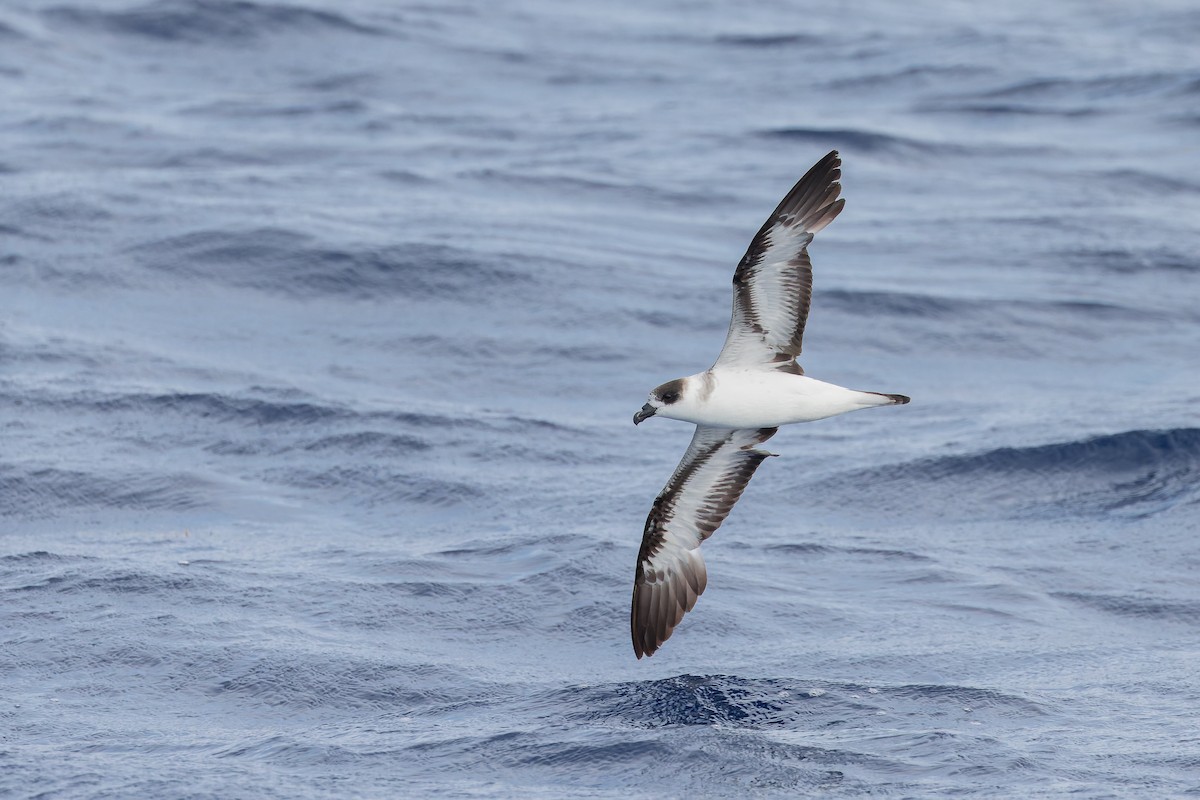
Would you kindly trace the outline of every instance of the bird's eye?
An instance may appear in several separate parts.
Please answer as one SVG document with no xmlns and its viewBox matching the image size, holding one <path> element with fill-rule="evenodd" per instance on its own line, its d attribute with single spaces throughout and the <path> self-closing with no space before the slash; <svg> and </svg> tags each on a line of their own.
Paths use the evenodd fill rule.
<svg viewBox="0 0 1200 800">
<path fill-rule="evenodd" d="M 664 403 L 668 404 L 672 404 L 678 400 L 679 396 L 677 392 L 672 391 L 663 394 L 661 399 Z"/>
</svg>

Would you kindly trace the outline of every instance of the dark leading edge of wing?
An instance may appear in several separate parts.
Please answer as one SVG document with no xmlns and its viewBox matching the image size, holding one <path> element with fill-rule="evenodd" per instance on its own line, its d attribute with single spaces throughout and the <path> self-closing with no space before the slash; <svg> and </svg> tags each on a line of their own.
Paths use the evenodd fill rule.
<svg viewBox="0 0 1200 800">
<path fill-rule="evenodd" d="M 686 612 L 690 611 L 706 585 L 706 570 L 698 547 L 722 524 L 762 460 L 773 454 L 753 448 L 775 434 L 776 428 L 738 430 L 697 426 L 692 442 L 668 483 L 657 497 L 647 519 L 636 570 L 631 609 L 631 639 L 638 658 L 653 654 L 669 637 Z"/>
<path fill-rule="evenodd" d="M 831 222 L 843 208 L 844 200 L 838 199 L 840 192 L 841 161 L 837 151 L 831 151 L 802 177 L 780 203 L 755 236 L 734 273 L 733 315 L 726 341 L 716 365 L 741 366 L 778 364 L 778 368 L 800 371 L 794 360 L 801 352 L 802 340 L 812 296 L 812 266 L 806 249 L 815 234 Z"/>
</svg>

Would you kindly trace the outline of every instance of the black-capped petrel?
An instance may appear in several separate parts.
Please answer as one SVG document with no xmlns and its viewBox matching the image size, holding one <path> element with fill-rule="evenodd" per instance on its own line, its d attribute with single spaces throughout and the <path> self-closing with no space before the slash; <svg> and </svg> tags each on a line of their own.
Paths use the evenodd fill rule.
<svg viewBox="0 0 1200 800">
<path fill-rule="evenodd" d="M 698 547 L 722 524 L 762 460 L 772 454 L 754 447 L 772 437 L 781 425 L 817 420 L 865 408 L 909 403 L 907 396 L 852 390 L 807 377 L 797 362 L 811 301 L 812 269 L 807 249 L 814 236 L 842 212 L 840 158 L 834 150 L 812 167 L 787 194 L 755 236 L 733 275 L 733 313 L 725 343 L 714 365 L 708 370 L 659 385 L 633 418 L 635 425 L 654 415 L 694 423 L 697 427 L 688 449 L 648 514 L 637 563 L 631 610 L 631 637 L 637 657 L 652 655 L 666 640 L 706 587 L 706 568 Z"/>
</svg>

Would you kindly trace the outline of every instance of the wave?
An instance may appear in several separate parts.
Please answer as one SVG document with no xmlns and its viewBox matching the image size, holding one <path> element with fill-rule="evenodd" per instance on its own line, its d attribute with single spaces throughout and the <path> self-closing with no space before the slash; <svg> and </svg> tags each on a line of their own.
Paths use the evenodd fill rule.
<svg viewBox="0 0 1200 800">
<path fill-rule="evenodd" d="M 941 514 L 1061 517 L 1065 515 L 1113 515 L 1143 518 L 1200 498 L 1200 429 L 1184 428 L 1156 431 L 1139 430 L 1039 446 L 999 448 L 975 454 L 940 457 L 866 471 L 817 484 L 834 493 L 852 486 L 857 499 L 875 510 L 926 507 Z"/>
<path fill-rule="evenodd" d="M 213 486 L 209 481 L 192 474 L 178 472 L 166 474 L 99 473 L 77 470 L 0 463 L 0 516 L 16 516 L 30 519 L 51 518 L 59 515 L 63 508 L 99 508 L 142 511 L 180 511 L 200 508 L 210 504 Z"/>
<path fill-rule="evenodd" d="M 1184 428 L 1161 431 L 1132 431 L 1080 440 L 1022 448 L 1000 448 L 976 455 L 944 457 L 926 462 L 919 470 L 932 477 L 985 473 L 1011 474 L 1021 472 L 1039 473 L 1089 471 L 1118 474 L 1136 470 L 1177 465 L 1192 471 L 1200 471 L 1200 429 Z"/>
<path fill-rule="evenodd" d="M 424 474 L 408 472 L 377 465 L 358 466 L 348 465 L 321 469 L 304 467 L 269 469 L 262 476 L 273 483 L 310 492 L 318 491 L 343 500 L 350 500 L 367 507 L 410 503 L 443 507 L 450 506 L 478 499 L 485 495 L 483 489 L 465 482 L 434 478 Z"/>
<path fill-rule="evenodd" d="M 322 115 L 327 115 L 340 117 L 361 114 L 369 109 L 368 103 L 350 97 L 308 102 L 288 99 L 280 102 L 235 100 L 222 99 L 186 109 L 184 113 L 206 116 L 222 117 L 227 119 L 280 117 L 287 118 Z"/>
<path fill-rule="evenodd" d="M 131 570 L 106 569 L 97 574 L 93 571 L 69 568 L 18 588 L 19 591 L 30 592 L 51 591 L 62 594 L 111 595 L 148 595 L 174 598 L 181 592 L 194 593 L 193 600 L 218 596 L 226 588 L 219 579 L 192 573 L 176 573 L 162 574 Z M 109 654 L 105 660 L 106 664 L 120 663 L 130 665 L 155 661 L 149 657 L 121 658 Z"/>
<path fill-rule="evenodd" d="M 236 439 L 221 439 L 204 447 L 206 452 L 224 456 L 282 455 L 287 453 L 304 452 L 328 454 L 335 453 L 359 456 L 377 456 L 394 457 L 419 453 L 431 449 L 432 445 L 419 437 L 409 434 L 399 434 L 373 430 L 361 430 L 309 438 L 283 440 L 277 436 L 249 438 L 244 436 Z"/>
<path fill-rule="evenodd" d="M 741 48 L 775 48 L 821 44 L 825 41 L 820 37 L 815 35 L 798 33 L 782 33 L 778 34 L 727 34 L 717 35 L 714 40 L 718 44 Z"/>
<path fill-rule="evenodd" d="M 1171 176 L 1140 169 L 1127 168 L 1107 170 L 1091 173 L 1091 175 L 1105 182 L 1115 190 L 1124 193 L 1136 193 L 1151 197 L 1158 197 L 1164 194 L 1191 194 L 1200 192 L 1200 182 L 1186 179 L 1178 175 Z"/>
<path fill-rule="evenodd" d="M 817 290 L 815 302 L 844 310 L 866 318 L 873 318 L 879 315 L 911 316 L 925 319 L 977 313 L 982 307 L 993 307 L 995 303 L 899 292 L 840 290 Z"/>
<path fill-rule="evenodd" d="M 436 679 L 453 680 L 462 688 L 462 675 L 445 676 L 439 668 L 428 665 L 398 664 L 394 661 L 376 661 L 308 653 L 301 659 L 264 650 L 248 665 L 238 665 L 220 670 L 217 674 L 226 674 L 205 691 L 211 696 L 229 696 L 240 704 L 283 706 L 297 710 L 322 707 L 330 707 L 355 710 L 417 710 L 435 704 L 453 703 L 458 696 L 438 689 Z"/>
<path fill-rule="evenodd" d="M 347 450 L 393 448 L 415 452 L 429 447 L 423 434 L 433 430 L 441 434 L 457 430 L 544 436 L 550 434 L 587 435 L 590 431 L 534 417 L 507 413 L 472 413 L 466 416 L 398 408 L 358 409 L 340 403 L 320 402 L 300 392 L 279 392 L 261 387 L 249 387 L 250 394 L 230 394 L 217 392 L 113 393 L 86 391 L 67 393 L 31 393 L 0 390 L 0 407 L 23 408 L 36 407 L 79 416 L 86 414 L 134 414 L 142 418 L 175 416 L 220 424 L 234 423 L 253 428 L 291 428 L 298 432 L 310 427 L 324 428 L 316 438 L 294 438 L 289 447 L 309 450 L 342 449 Z M 14 360 L 72 361 L 66 355 L 60 358 L 48 350 L 14 351 Z M 86 355 L 88 365 L 98 366 L 104 363 Z M 382 430 L 396 425 L 407 430 Z"/>
<path fill-rule="evenodd" d="M 884 88 L 894 89 L 913 87 L 922 87 L 930 84 L 941 85 L 950 80 L 970 77 L 991 72 L 990 68 L 974 65 L 960 65 L 948 66 L 920 65 L 901 68 L 892 71 L 840 78 L 830 81 L 827 85 L 833 90 Z"/>
<path fill-rule="evenodd" d="M 20 31 L 0 20 L 0 39 L 26 39 L 27 37 Z M 2 70 L 0 70 L 0 74 L 4 74 Z"/>
<path fill-rule="evenodd" d="M 305 401 L 292 402 L 205 392 L 194 393 L 130 394 L 91 396 L 80 398 L 83 404 L 99 412 L 168 412 L 223 421 L 236 421 L 254 425 L 276 425 L 320 423 L 351 416 L 352 412 L 342 408 Z"/>
<path fill-rule="evenodd" d="M 1117 248 L 1094 249 L 1084 248 L 1068 251 L 1060 251 L 1057 255 L 1073 266 L 1096 269 L 1119 274 L 1128 274 L 1161 271 L 1167 272 L 1192 273 L 1200 271 L 1200 259 L 1191 253 L 1171 248 L 1160 247 L 1143 249 Z"/>
<path fill-rule="evenodd" d="M 80 6 L 60 6 L 46 10 L 44 14 L 50 21 L 82 29 L 130 37 L 176 43 L 239 42 L 287 31 L 296 31 L 320 35 L 339 33 L 373 35 L 383 33 L 381 29 L 363 24 L 341 14 L 289 5 L 250 2 L 246 0 L 159 0 L 155 2 L 120 10 L 101 10 Z"/>
<path fill-rule="evenodd" d="M 788 127 L 759 131 L 758 136 L 769 138 L 812 142 L 839 149 L 851 149 L 870 153 L 900 155 L 927 154 L 943 155 L 963 150 L 961 145 L 943 142 L 930 142 L 912 138 L 859 129 L 831 129 L 796 127 Z"/>
<path fill-rule="evenodd" d="M 132 250 L 147 269 L 233 286 L 299 297 L 338 295 L 366 298 L 388 295 L 425 299 L 438 298 L 477 300 L 493 299 L 498 288 L 526 283 L 527 279 L 515 271 L 482 261 L 478 255 L 443 245 L 411 243 L 374 248 L 339 248 L 317 243 L 313 237 L 287 230 L 271 228 L 237 232 L 202 231 L 140 245 Z"/>
<path fill-rule="evenodd" d="M 975 93 L 974 97 L 985 98 L 1045 99 L 1086 99 L 1095 100 L 1146 95 L 1186 87 L 1190 76 L 1178 73 L 1149 73 L 1143 74 L 1101 76 L 1083 79 L 1063 78 L 1045 78 L 1026 80 L 1000 87 Z"/>
<path fill-rule="evenodd" d="M 1051 596 L 1106 613 L 1124 617 L 1182 622 L 1193 625 L 1200 624 L 1200 602 L 1166 600 L 1150 597 L 1119 594 L 1072 592 L 1053 592 Z"/>
<path fill-rule="evenodd" d="M 1193 77 L 1186 73 L 1157 72 L 1145 74 L 1102 76 L 1083 79 L 1063 78 L 1043 78 L 1027 80 L 985 90 L 943 95 L 919 105 L 921 111 L 974 113 L 996 115 L 1032 115 L 1078 117 L 1102 113 L 1113 107 L 1127 108 L 1131 100 L 1157 97 L 1168 98 L 1187 93 Z"/>
<path fill-rule="evenodd" d="M 811 713 L 806 707 L 816 701 L 822 705 L 845 704 L 867 714 L 872 713 L 876 705 L 871 698 L 880 691 L 875 687 L 821 683 L 801 683 L 793 679 L 771 678 L 752 678 L 730 675 L 692 675 L 687 674 L 663 679 L 598 685 L 564 690 L 562 699 L 579 708 L 575 715 L 588 720 L 610 719 L 637 727 L 693 726 L 721 725 L 752 728 L 772 727 L 791 723 Z"/>
</svg>

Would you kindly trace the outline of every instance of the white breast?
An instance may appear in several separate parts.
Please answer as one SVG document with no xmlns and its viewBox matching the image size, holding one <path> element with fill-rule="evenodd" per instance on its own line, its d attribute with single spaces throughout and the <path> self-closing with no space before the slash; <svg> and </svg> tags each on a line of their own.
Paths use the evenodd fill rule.
<svg viewBox="0 0 1200 800">
<path fill-rule="evenodd" d="M 747 370 L 713 370 L 687 378 L 688 388 L 683 401 L 660 411 L 661 415 L 700 424 L 738 429 L 776 427 L 786 424 L 817 420 L 864 408 L 890 404 L 891 399 L 877 394 L 853 390 L 807 377 L 771 370 L 751 369 Z"/>
</svg>

